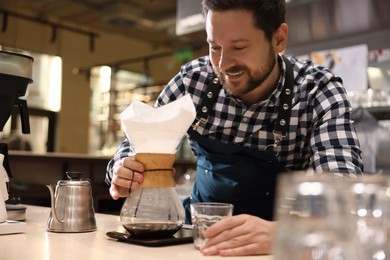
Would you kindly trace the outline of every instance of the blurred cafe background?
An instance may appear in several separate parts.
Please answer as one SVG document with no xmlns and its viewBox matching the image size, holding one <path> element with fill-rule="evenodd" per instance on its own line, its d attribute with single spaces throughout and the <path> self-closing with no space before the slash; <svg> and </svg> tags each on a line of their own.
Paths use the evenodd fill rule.
<svg viewBox="0 0 390 260">
<path fill-rule="evenodd" d="M 0 142 L 7 143 L 9 148 L 9 159 L 12 175 L 10 195 L 24 202 L 39 205 L 50 205 L 50 195 L 44 184 L 53 183 L 65 178 L 65 171 L 79 171 L 92 180 L 96 212 L 117 212 L 122 202 L 113 202 L 110 198 L 104 180 L 106 164 L 124 138 L 120 124 L 119 115 L 131 102 L 133 98 L 152 104 L 164 86 L 186 61 L 208 53 L 203 18 L 200 7 L 200 0 L 0 0 L 0 50 L 26 54 L 34 58 L 33 71 L 33 82 L 29 85 L 26 95 L 30 116 L 31 134 L 22 134 L 16 108 L 0 135 Z M 363 148 L 366 171 L 390 174 L 390 162 L 387 158 L 390 150 L 390 0 L 287 0 L 287 21 L 290 30 L 286 54 L 311 58 L 315 63 L 326 65 L 342 77 L 354 108 L 353 113 L 357 131 Z M 195 160 L 185 141 L 178 152 L 176 161 L 178 190 L 184 197 L 191 187 L 194 175 Z"/>
</svg>

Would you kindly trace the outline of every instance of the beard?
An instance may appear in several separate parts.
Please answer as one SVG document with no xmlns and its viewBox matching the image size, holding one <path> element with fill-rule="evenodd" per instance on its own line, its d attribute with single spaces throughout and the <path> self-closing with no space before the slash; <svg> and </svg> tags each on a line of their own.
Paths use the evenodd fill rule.
<svg viewBox="0 0 390 260">
<path fill-rule="evenodd" d="M 224 72 L 220 68 L 213 65 L 215 73 L 223 85 L 226 91 L 230 94 L 234 96 L 239 97 L 247 94 L 259 87 L 267 80 L 275 66 L 278 59 L 275 56 L 275 52 L 270 48 L 263 67 L 259 69 L 252 71 L 245 65 L 237 65 L 230 68 Z M 248 75 L 246 80 L 231 82 L 227 80 L 226 73 L 236 73 L 239 72 L 243 72 L 244 75 Z"/>
</svg>

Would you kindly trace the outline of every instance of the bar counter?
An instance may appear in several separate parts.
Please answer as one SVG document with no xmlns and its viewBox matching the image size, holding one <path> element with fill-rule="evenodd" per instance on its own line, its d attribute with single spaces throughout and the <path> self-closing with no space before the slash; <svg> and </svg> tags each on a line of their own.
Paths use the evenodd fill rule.
<svg viewBox="0 0 390 260">
<path fill-rule="evenodd" d="M 119 218 L 119 216 L 96 213 L 97 231 L 84 233 L 54 233 L 46 231 L 46 222 L 49 216 L 50 208 L 46 207 L 33 206 L 27 205 L 26 217 L 27 229 L 25 233 L 18 234 L 0 235 L 0 259 L 9 260 L 18 260 L 22 259 L 37 260 L 46 260 L 53 259 L 57 260 L 68 259 L 74 260 L 83 259 L 123 259 L 164 260 L 183 259 L 187 260 L 214 259 L 219 259 L 223 258 L 231 260 L 238 259 L 244 259 L 273 260 L 272 256 L 218 257 L 220 256 L 203 256 L 199 251 L 195 250 L 192 243 L 188 244 L 159 247 L 149 247 L 134 245 L 116 241 L 106 236 L 106 232 L 115 230 L 119 231 L 123 231 Z"/>
</svg>

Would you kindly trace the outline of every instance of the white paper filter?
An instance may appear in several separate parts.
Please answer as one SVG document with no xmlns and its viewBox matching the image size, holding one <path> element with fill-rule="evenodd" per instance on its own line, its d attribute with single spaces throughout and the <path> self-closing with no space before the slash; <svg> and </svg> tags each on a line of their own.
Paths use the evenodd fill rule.
<svg viewBox="0 0 390 260">
<path fill-rule="evenodd" d="M 194 120 L 196 116 L 196 111 L 190 95 L 188 94 L 185 96 L 159 108 L 154 108 L 140 101 L 134 99 L 131 105 L 121 113 L 121 117 L 122 127 L 127 137 L 133 145 L 137 153 L 175 153 L 183 137 Z"/>
</svg>

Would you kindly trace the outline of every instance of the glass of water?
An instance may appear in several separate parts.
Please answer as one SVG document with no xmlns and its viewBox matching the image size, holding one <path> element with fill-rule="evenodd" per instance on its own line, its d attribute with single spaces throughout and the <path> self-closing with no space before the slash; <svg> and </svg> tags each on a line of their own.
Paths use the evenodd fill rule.
<svg viewBox="0 0 390 260">
<path fill-rule="evenodd" d="M 359 241 L 358 247 L 362 249 L 362 259 L 369 260 L 384 260 L 390 258 L 390 196 L 389 177 L 382 175 L 376 174 L 374 175 L 364 175 L 350 180 L 346 190 L 349 191 L 351 203 L 351 213 L 355 218 L 356 230 Z"/>
<path fill-rule="evenodd" d="M 336 176 L 330 173 L 328 174 L 308 175 L 303 172 L 293 173 L 290 172 L 283 175 L 278 179 L 278 187 L 276 207 L 276 217 L 278 221 L 278 228 L 274 240 L 274 256 L 275 260 L 287 259 L 292 260 L 342 260 L 357 259 L 356 238 L 352 217 L 349 211 L 348 200 L 344 191 L 344 187 L 343 183 L 347 177 Z"/>
<path fill-rule="evenodd" d="M 203 235 L 203 231 L 204 231 L 209 227 L 222 219 L 232 215 L 233 211 L 233 205 L 227 203 L 205 202 L 199 202 L 197 203 L 193 203 L 190 205 L 191 209 L 191 216 L 193 227 L 193 232 L 194 244 L 196 249 L 200 249 L 204 245 L 206 241 Z"/>
</svg>

